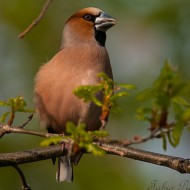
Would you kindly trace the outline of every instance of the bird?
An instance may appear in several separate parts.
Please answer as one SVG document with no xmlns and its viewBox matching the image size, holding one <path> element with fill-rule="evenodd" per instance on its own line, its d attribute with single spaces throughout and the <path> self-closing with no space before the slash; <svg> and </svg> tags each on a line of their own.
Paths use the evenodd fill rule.
<svg viewBox="0 0 190 190">
<path fill-rule="evenodd" d="M 64 26 L 62 38 L 61 47 L 57 54 L 50 60 L 39 68 L 34 81 L 34 95 L 35 109 L 40 121 L 40 125 L 46 128 L 48 132 L 55 133 L 66 133 L 66 123 L 70 121 L 77 125 L 79 123 L 85 123 L 87 127 L 86 130 L 92 131 L 97 130 L 101 127 L 101 122 L 100 118 L 101 114 L 101 107 L 99 107 L 92 102 L 87 103 L 75 96 L 73 92 L 77 87 L 85 85 L 97 85 L 100 81 L 98 74 L 102 72 L 106 74 L 109 78 L 113 79 L 112 67 L 111 67 L 109 55 L 105 46 L 106 38 L 106 31 L 116 24 L 116 19 L 109 15 L 99 8 L 89 7 L 80 10 L 71 16 L 66 22 Z M 64 181 L 71 182 L 73 179 L 73 160 L 67 156 L 63 156 L 58 158 L 58 170 L 56 176 L 58 182 Z"/>
</svg>

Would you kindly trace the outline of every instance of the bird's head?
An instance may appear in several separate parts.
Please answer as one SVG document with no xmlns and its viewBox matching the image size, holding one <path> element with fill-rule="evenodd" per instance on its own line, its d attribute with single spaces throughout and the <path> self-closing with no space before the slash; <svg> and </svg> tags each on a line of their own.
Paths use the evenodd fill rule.
<svg viewBox="0 0 190 190">
<path fill-rule="evenodd" d="M 90 43 L 95 41 L 101 45 L 105 45 L 106 36 L 105 32 L 114 25 L 116 24 L 116 20 L 112 17 L 106 14 L 100 9 L 92 7 L 88 7 L 90 8 L 86 8 L 82 9 L 78 12 L 71 16 L 67 21 L 64 28 L 63 35 L 62 47 L 75 45 L 83 43 Z"/>
</svg>

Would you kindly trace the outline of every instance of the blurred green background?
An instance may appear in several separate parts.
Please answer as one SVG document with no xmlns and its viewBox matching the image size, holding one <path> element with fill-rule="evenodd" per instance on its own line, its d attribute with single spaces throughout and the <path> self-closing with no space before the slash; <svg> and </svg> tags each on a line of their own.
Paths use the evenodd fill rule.
<svg viewBox="0 0 190 190">
<path fill-rule="evenodd" d="M 134 120 L 136 105 L 133 99 L 136 93 L 142 89 L 148 87 L 157 76 L 162 66 L 165 59 L 169 59 L 173 64 L 178 65 L 185 79 L 189 79 L 190 63 L 190 1 L 186 0 L 103 0 L 85 0 L 81 1 L 71 0 L 57 0 L 52 3 L 44 18 L 36 28 L 22 40 L 16 36 L 23 30 L 34 20 L 40 11 L 45 1 L 23 0 L 0 0 L 0 100 L 5 100 L 19 95 L 24 96 L 28 103 L 28 107 L 33 108 L 32 93 L 33 95 L 33 81 L 35 74 L 40 66 L 49 60 L 59 50 L 64 22 L 70 16 L 75 12 L 82 8 L 92 6 L 98 7 L 118 19 L 118 24 L 107 32 L 107 48 L 109 52 L 114 74 L 115 81 L 136 84 L 138 88 L 128 100 L 122 102 L 123 112 L 117 115 L 111 115 L 107 129 L 110 133 L 110 137 L 119 139 L 126 138 L 130 138 L 134 135 L 146 135 L 147 124 Z M 115 156 L 95 157 L 91 155 L 85 155 L 82 159 L 78 166 L 74 167 L 74 182 L 70 184 L 66 183 L 56 183 L 55 178 L 56 166 L 53 166 L 50 160 L 27 164 L 21 166 L 29 183 L 33 189 L 40 190 L 44 189 L 49 190 L 53 189 L 84 190 L 90 189 L 95 190 L 107 189 L 112 190 L 118 189 L 122 190 L 131 189 L 137 190 L 152 189 L 153 179 L 161 187 L 164 183 L 169 188 L 173 187 L 177 189 L 182 181 L 190 179 L 188 174 L 180 174 L 167 168 L 155 166 L 150 164 Z M 9 152 L 38 147 L 42 138 L 27 135 L 11 134 L 3 137 L 0 141 L 0 152 Z M 166 152 L 162 150 L 162 144 L 160 140 L 156 140 L 136 146 L 143 149 L 161 153 L 184 157 L 190 157 L 189 143 L 190 139 L 187 130 L 183 132 L 181 144 L 175 149 L 169 146 Z M 15 170 L 9 166 L 5 168 L 0 168 L 0 190 L 13 190 L 21 189 L 21 182 Z M 36 116 L 27 128 L 41 131 Z M 28 114 L 19 114 L 15 122 L 15 125 L 23 123 L 27 118 Z M 6 111 L 0 107 L 0 114 Z M 190 180 L 188 185 L 190 189 Z"/>
</svg>

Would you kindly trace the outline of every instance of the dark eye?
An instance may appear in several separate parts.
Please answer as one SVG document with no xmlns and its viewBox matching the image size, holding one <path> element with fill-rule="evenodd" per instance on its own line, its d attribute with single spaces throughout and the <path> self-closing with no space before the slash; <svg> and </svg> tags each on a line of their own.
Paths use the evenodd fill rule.
<svg viewBox="0 0 190 190">
<path fill-rule="evenodd" d="M 88 13 L 84 15 L 83 18 L 84 19 L 88 21 L 93 21 L 93 15 L 92 15 Z"/>
</svg>

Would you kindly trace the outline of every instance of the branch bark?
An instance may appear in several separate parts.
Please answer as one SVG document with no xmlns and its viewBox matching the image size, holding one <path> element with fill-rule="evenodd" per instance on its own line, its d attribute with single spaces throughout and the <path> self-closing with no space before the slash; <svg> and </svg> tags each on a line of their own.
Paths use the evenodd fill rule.
<svg viewBox="0 0 190 190">
<path fill-rule="evenodd" d="M 52 146 L 43 148 L 39 148 L 22 151 L 10 153 L 1 153 L 0 156 L 0 167 L 10 166 L 17 165 L 34 162 L 44 160 L 53 158 L 67 154 L 67 152 L 62 150 L 62 146 L 60 145 L 54 145 Z"/>
<path fill-rule="evenodd" d="M 170 168 L 177 171 L 181 173 L 190 173 L 190 159 L 184 159 L 184 158 L 167 155 L 160 154 L 134 148 L 130 147 L 124 147 L 117 145 L 112 145 L 104 143 L 101 146 L 102 149 L 106 150 L 107 154 L 119 155 L 125 157 L 140 161 L 147 162 L 153 164 Z"/>
<path fill-rule="evenodd" d="M 130 158 L 132 159 L 150 163 L 157 165 L 168 167 L 181 173 L 190 173 L 190 159 L 185 159 L 183 158 L 166 155 L 151 152 L 130 147 L 124 147 L 120 145 L 115 144 L 105 143 L 95 142 L 96 145 L 105 150 L 107 154 L 115 155 Z M 11 166 L 23 164 L 33 162 L 49 159 L 68 154 L 66 150 L 63 151 L 62 146 L 60 145 L 54 145 L 52 146 L 43 148 L 39 148 L 28 150 L 11 153 L 1 153 L 0 156 L 0 167 Z"/>
</svg>

